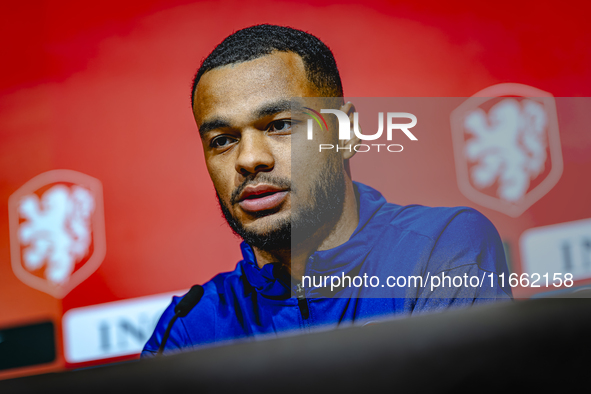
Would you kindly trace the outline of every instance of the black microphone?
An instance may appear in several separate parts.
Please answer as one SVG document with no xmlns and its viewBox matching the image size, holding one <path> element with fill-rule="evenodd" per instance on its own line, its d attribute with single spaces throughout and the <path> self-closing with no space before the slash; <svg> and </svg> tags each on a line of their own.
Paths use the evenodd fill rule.
<svg viewBox="0 0 591 394">
<path fill-rule="evenodd" d="M 189 291 L 174 308 L 175 314 L 169 323 L 165 332 L 161 343 L 157 353 L 158 356 L 162 354 L 174 323 L 179 317 L 185 317 L 201 299 L 204 293 L 203 287 L 200 285 L 193 285 Z"/>
</svg>

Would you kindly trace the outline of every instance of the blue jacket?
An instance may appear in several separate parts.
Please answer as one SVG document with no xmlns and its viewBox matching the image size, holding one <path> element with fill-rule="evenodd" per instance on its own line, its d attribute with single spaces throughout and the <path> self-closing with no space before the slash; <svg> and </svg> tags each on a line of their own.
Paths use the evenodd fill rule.
<svg viewBox="0 0 591 394">
<path fill-rule="evenodd" d="M 359 206 L 359 224 L 347 242 L 333 249 L 315 252 L 309 259 L 301 283 L 294 283 L 280 264 L 274 263 L 258 268 L 253 251 L 245 242 L 241 244 L 243 258 L 232 272 L 219 274 L 205 284 L 203 297 L 187 316 L 175 322 L 166 346 L 166 351 L 193 347 L 252 336 L 256 337 L 299 330 L 323 329 L 352 324 L 361 324 L 398 315 L 408 315 L 470 305 L 497 299 L 512 299 L 511 290 L 507 283 L 508 272 L 501 240 L 493 224 L 476 210 L 467 207 L 435 208 L 416 205 L 402 206 L 388 203 L 378 191 L 359 183 L 355 183 Z M 164 312 L 142 353 L 142 358 L 155 354 L 180 297 L 173 297 L 172 303 Z M 496 280 L 501 273 L 505 274 L 504 287 Z M 337 277 L 343 282 L 337 287 L 337 280 L 330 277 Z"/>
</svg>

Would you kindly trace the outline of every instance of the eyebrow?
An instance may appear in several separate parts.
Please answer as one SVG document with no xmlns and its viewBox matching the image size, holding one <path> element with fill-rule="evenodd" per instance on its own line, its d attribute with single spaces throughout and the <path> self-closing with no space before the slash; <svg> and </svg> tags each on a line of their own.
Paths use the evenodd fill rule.
<svg viewBox="0 0 591 394">
<path fill-rule="evenodd" d="M 281 100 L 264 105 L 255 111 L 256 118 L 260 118 L 276 114 L 282 112 L 291 110 L 292 102 L 291 100 Z"/>
<path fill-rule="evenodd" d="M 288 99 L 283 99 L 277 101 L 265 104 L 254 111 L 253 112 L 255 118 L 257 119 L 273 115 L 279 113 L 292 110 L 293 101 Z M 207 132 L 220 128 L 227 128 L 232 127 L 231 123 L 227 120 L 223 118 L 215 118 L 205 122 L 198 127 L 202 139 Z"/>
<path fill-rule="evenodd" d="M 205 134 L 209 132 L 210 131 L 220 128 L 224 128 L 231 127 L 231 124 L 227 121 L 226 120 L 217 118 L 209 121 L 204 122 L 202 125 L 198 126 L 198 129 L 201 137 L 203 138 Z"/>
</svg>

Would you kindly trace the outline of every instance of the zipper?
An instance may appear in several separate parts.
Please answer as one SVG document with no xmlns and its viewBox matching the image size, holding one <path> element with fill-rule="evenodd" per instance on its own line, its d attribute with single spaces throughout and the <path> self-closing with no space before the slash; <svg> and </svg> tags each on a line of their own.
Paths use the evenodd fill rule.
<svg viewBox="0 0 591 394">
<path fill-rule="evenodd" d="M 309 308 L 307 300 L 305 296 L 305 292 L 301 285 L 302 284 L 298 282 L 296 292 L 296 296 L 298 300 L 298 308 L 299 306 L 301 316 L 303 320 L 307 320 L 309 317 Z"/>
</svg>

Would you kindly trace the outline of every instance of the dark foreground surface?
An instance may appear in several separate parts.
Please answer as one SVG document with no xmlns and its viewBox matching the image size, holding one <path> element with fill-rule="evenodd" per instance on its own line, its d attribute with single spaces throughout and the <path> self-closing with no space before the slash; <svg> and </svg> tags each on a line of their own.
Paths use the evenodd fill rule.
<svg viewBox="0 0 591 394">
<path fill-rule="evenodd" d="M 215 347 L 153 359 L 70 372 L 50 374 L 0 381 L 0 393 L 66 393 L 79 391 L 86 393 L 163 393 L 186 392 L 291 393 L 314 392 L 499 392 L 543 389 L 564 392 L 585 392 L 591 388 L 587 378 L 591 367 L 591 298 L 553 298 L 504 303 L 390 321 L 366 326 Z M 591 296 L 589 292 L 577 293 L 578 297 Z"/>
</svg>

